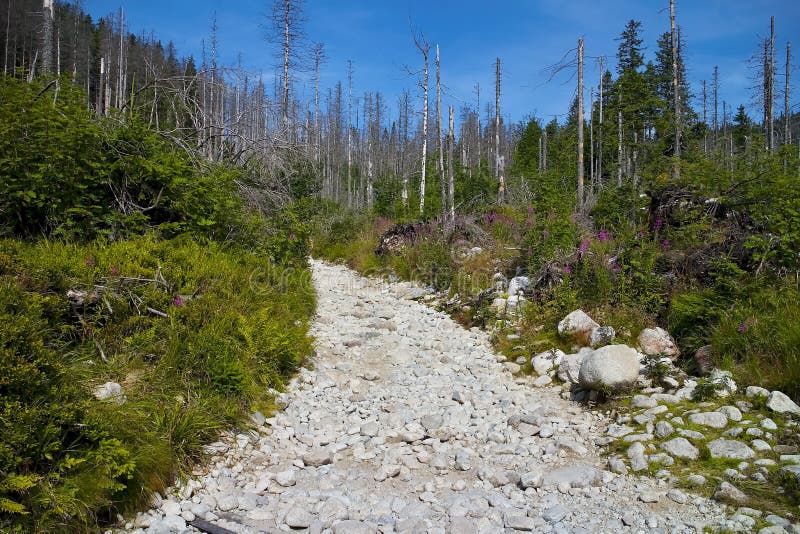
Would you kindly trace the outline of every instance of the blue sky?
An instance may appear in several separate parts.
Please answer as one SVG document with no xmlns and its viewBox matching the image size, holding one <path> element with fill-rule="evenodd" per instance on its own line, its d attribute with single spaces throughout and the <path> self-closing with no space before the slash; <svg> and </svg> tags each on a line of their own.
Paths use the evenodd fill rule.
<svg viewBox="0 0 800 534">
<path fill-rule="evenodd" d="M 346 60 L 354 62 L 354 94 L 378 90 L 386 96 L 392 117 L 396 115 L 396 97 L 405 87 L 418 94 L 414 80 L 406 74 L 406 67 L 416 70 L 422 62 L 412 42 L 412 29 L 422 32 L 431 43 L 441 45 L 442 79 L 446 89 L 443 105 L 475 104 L 474 85 L 480 83 L 482 108 L 494 97 L 494 61 L 499 55 L 503 62 L 503 116 L 515 122 L 530 114 L 548 119 L 566 112 L 575 93 L 574 82 L 567 75 L 548 82 L 547 67 L 555 63 L 583 37 L 587 56 L 586 85 L 597 85 L 600 76 L 595 57 L 608 56 L 608 67 L 614 72 L 616 40 L 629 18 L 642 21 L 646 57 L 653 58 L 657 35 L 669 29 L 668 1 L 574 0 L 460 0 L 427 1 L 418 0 L 306 0 L 306 32 L 310 40 L 325 43 L 329 59 L 321 76 L 324 89 L 346 79 Z M 685 59 L 693 92 L 700 97 L 702 79 L 710 80 L 714 65 L 720 66 L 720 98 L 735 106 L 741 103 L 749 106 L 752 81 L 746 61 L 757 48 L 758 39 L 769 34 L 769 16 L 776 16 L 776 53 L 781 87 L 786 41 L 791 40 L 800 65 L 800 2 L 789 0 L 677 0 L 677 17 L 686 44 Z M 240 52 L 247 70 L 272 76 L 275 61 L 265 40 L 262 22 L 271 0 L 160 0 L 82 0 L 85 8 L 95 19 L 124 6 L 130 32 L 154 34 L 164 42 L 172 40 L 182 54 L 200 55 L 202 39 L 209 39 L 212 18 L 216 12 L 222 62 L 234 66 Z M 310 94 L 311 87 L 301 81 L 297 89 Z M 800 69 L 793 68 L 793 79 L 800 78 Z M 754 108 L 750 115 L 759 116 Z"/>
</svg>

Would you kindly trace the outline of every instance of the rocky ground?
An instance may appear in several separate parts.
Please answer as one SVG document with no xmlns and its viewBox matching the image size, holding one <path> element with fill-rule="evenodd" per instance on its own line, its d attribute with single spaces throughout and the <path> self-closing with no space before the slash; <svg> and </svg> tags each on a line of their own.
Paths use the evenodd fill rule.
<svg viewBox="0 0 800 534">
<path fill-rule="evenodd" d="M 212 457 L 207 470 L 174 489 L 148 512 L 138 515 L 126 529 L 150 533 L 192 531 L 206 522 L 234 532 L 321 532 L 337 534 L 391 532 L 425 533 L 572 532 L 698 532 L 707 527 L 745 530 L 756 525 L 736 516 L 750 517 L 747 509 L 736 510 L 672 487 L 670 477 L 638 477 L 628 469 L 629 462 L 610 462 L 596 443 L 609 444 L 609 434 L 626 424 L 564 398 L 561 386 L 534 387 L 530 377 L 513 377 L 504 358 L 493 352 L 486 332 L 465 330 L 445 315 L 408 298 L 420 295 L 413 286 L 364 279 L 346 268 L 313 262 L 314 281 L 318 291 L 318 317 L 313 329 L 318 348 L 312 369 L 303 369 L 278 400 L 286 408 L 271 419 L 257 419 L 258 431 L 233 435 L 209 447 Z M 637 400 L 643 410 L 652 410 L 653 398 Z M 787 524 L 765 532 L 781 532 L 794 528 Z M 646 432 L 656 420 L 642 421 Z M 618 432 L 623 440 L 629 433 L 626 427 Z"/>
</svg>

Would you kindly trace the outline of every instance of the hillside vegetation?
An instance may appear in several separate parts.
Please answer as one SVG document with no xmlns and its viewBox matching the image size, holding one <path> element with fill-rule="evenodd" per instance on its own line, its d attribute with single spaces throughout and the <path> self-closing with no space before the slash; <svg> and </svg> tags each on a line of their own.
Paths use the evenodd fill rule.
<svg viewBox="0 0 800 534">
<path fill-rule="evenodd" d="M 249 209 L 238 193 L 241 172 L 223 163 L 202 164 L 149 128 L 136 114 L 98 119 L 85 109 L 85 95 L 64 83 L 55 99 L 52 86 L 0 77 L 0 284 L 0 488 L 0 531 L 87 531 L 147 502 L 152 491 L 161 491 L 203 455 L 203 447 L 225 430 L 246 426 L 251 411 L 272 409 L 272 388 L 279 388 L 312 350 L 306 329 L 316 303 L 306 275 L 304 231 L 294 215 L 257 213 Z"/>
</svg>

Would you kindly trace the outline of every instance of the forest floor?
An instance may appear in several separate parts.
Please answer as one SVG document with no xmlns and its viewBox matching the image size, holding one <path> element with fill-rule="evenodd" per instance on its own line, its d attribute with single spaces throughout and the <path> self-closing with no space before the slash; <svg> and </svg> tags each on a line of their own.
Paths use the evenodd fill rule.
<svg viewBox="0 0 800 534">
<path fill-rule="evenodd" d="M 487 332 L 463 329 L 448 316 L 410 299 L 416 292 L 412 285 L 364 278 L 344 267 L 313 261 L 313 275 L 318 297 L 318 314 L 312 330 L 318 349 L 313 369 L 303 369 L 278 399 L 284 410 L 259 423 L 258 432 L 242 433 L 209 446 L 212 462 L 127 525 L 128 529 L 150 532 L 182 531 L 199 519 L 236 532 L 410 533 L 585 532 L 700 532 L 726 518 L 724 505 L 674 489 L 666 480 L 611 473 L 595 439 L 603 436 L 611 421 L 607 415 L 561 398 L 558 387 L 531 387 L 529 377 L 513 377 L 501 363 L 506 359 L 493 351 Z"/>
</svg>

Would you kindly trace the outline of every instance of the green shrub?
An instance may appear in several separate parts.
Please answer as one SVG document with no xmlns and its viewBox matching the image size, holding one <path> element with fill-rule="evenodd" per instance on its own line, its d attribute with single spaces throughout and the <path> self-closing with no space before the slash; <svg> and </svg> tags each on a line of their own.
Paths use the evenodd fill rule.
<svg viewBox="0 0 800 534">
<path fill-rule="evenodd" d="M 0 529 L 15 531 L 87 531 L 104 518 L 144 503 L 150 491 L 162 491 L 176 475 L 202 456 L 202 447 L 223 429 L 244 421 L 252 408 L 270 405 L 269 387 L 280 387 L 312 350 L 306 331 L 315 304 L 305 269 L 280 267 L 267 257 L 212 243 L 201 244 L 186 237 L 165 241 L 149 236 L 109 244 L 24 243 L 0 239 L 0 420 Z M 94 400 L 92 389 L 109 380 L 123 384 L 124 403 Z M 98 292 L 101 297 L 84 304 L 68 303 L 67 290 Z"/>
</svg>

